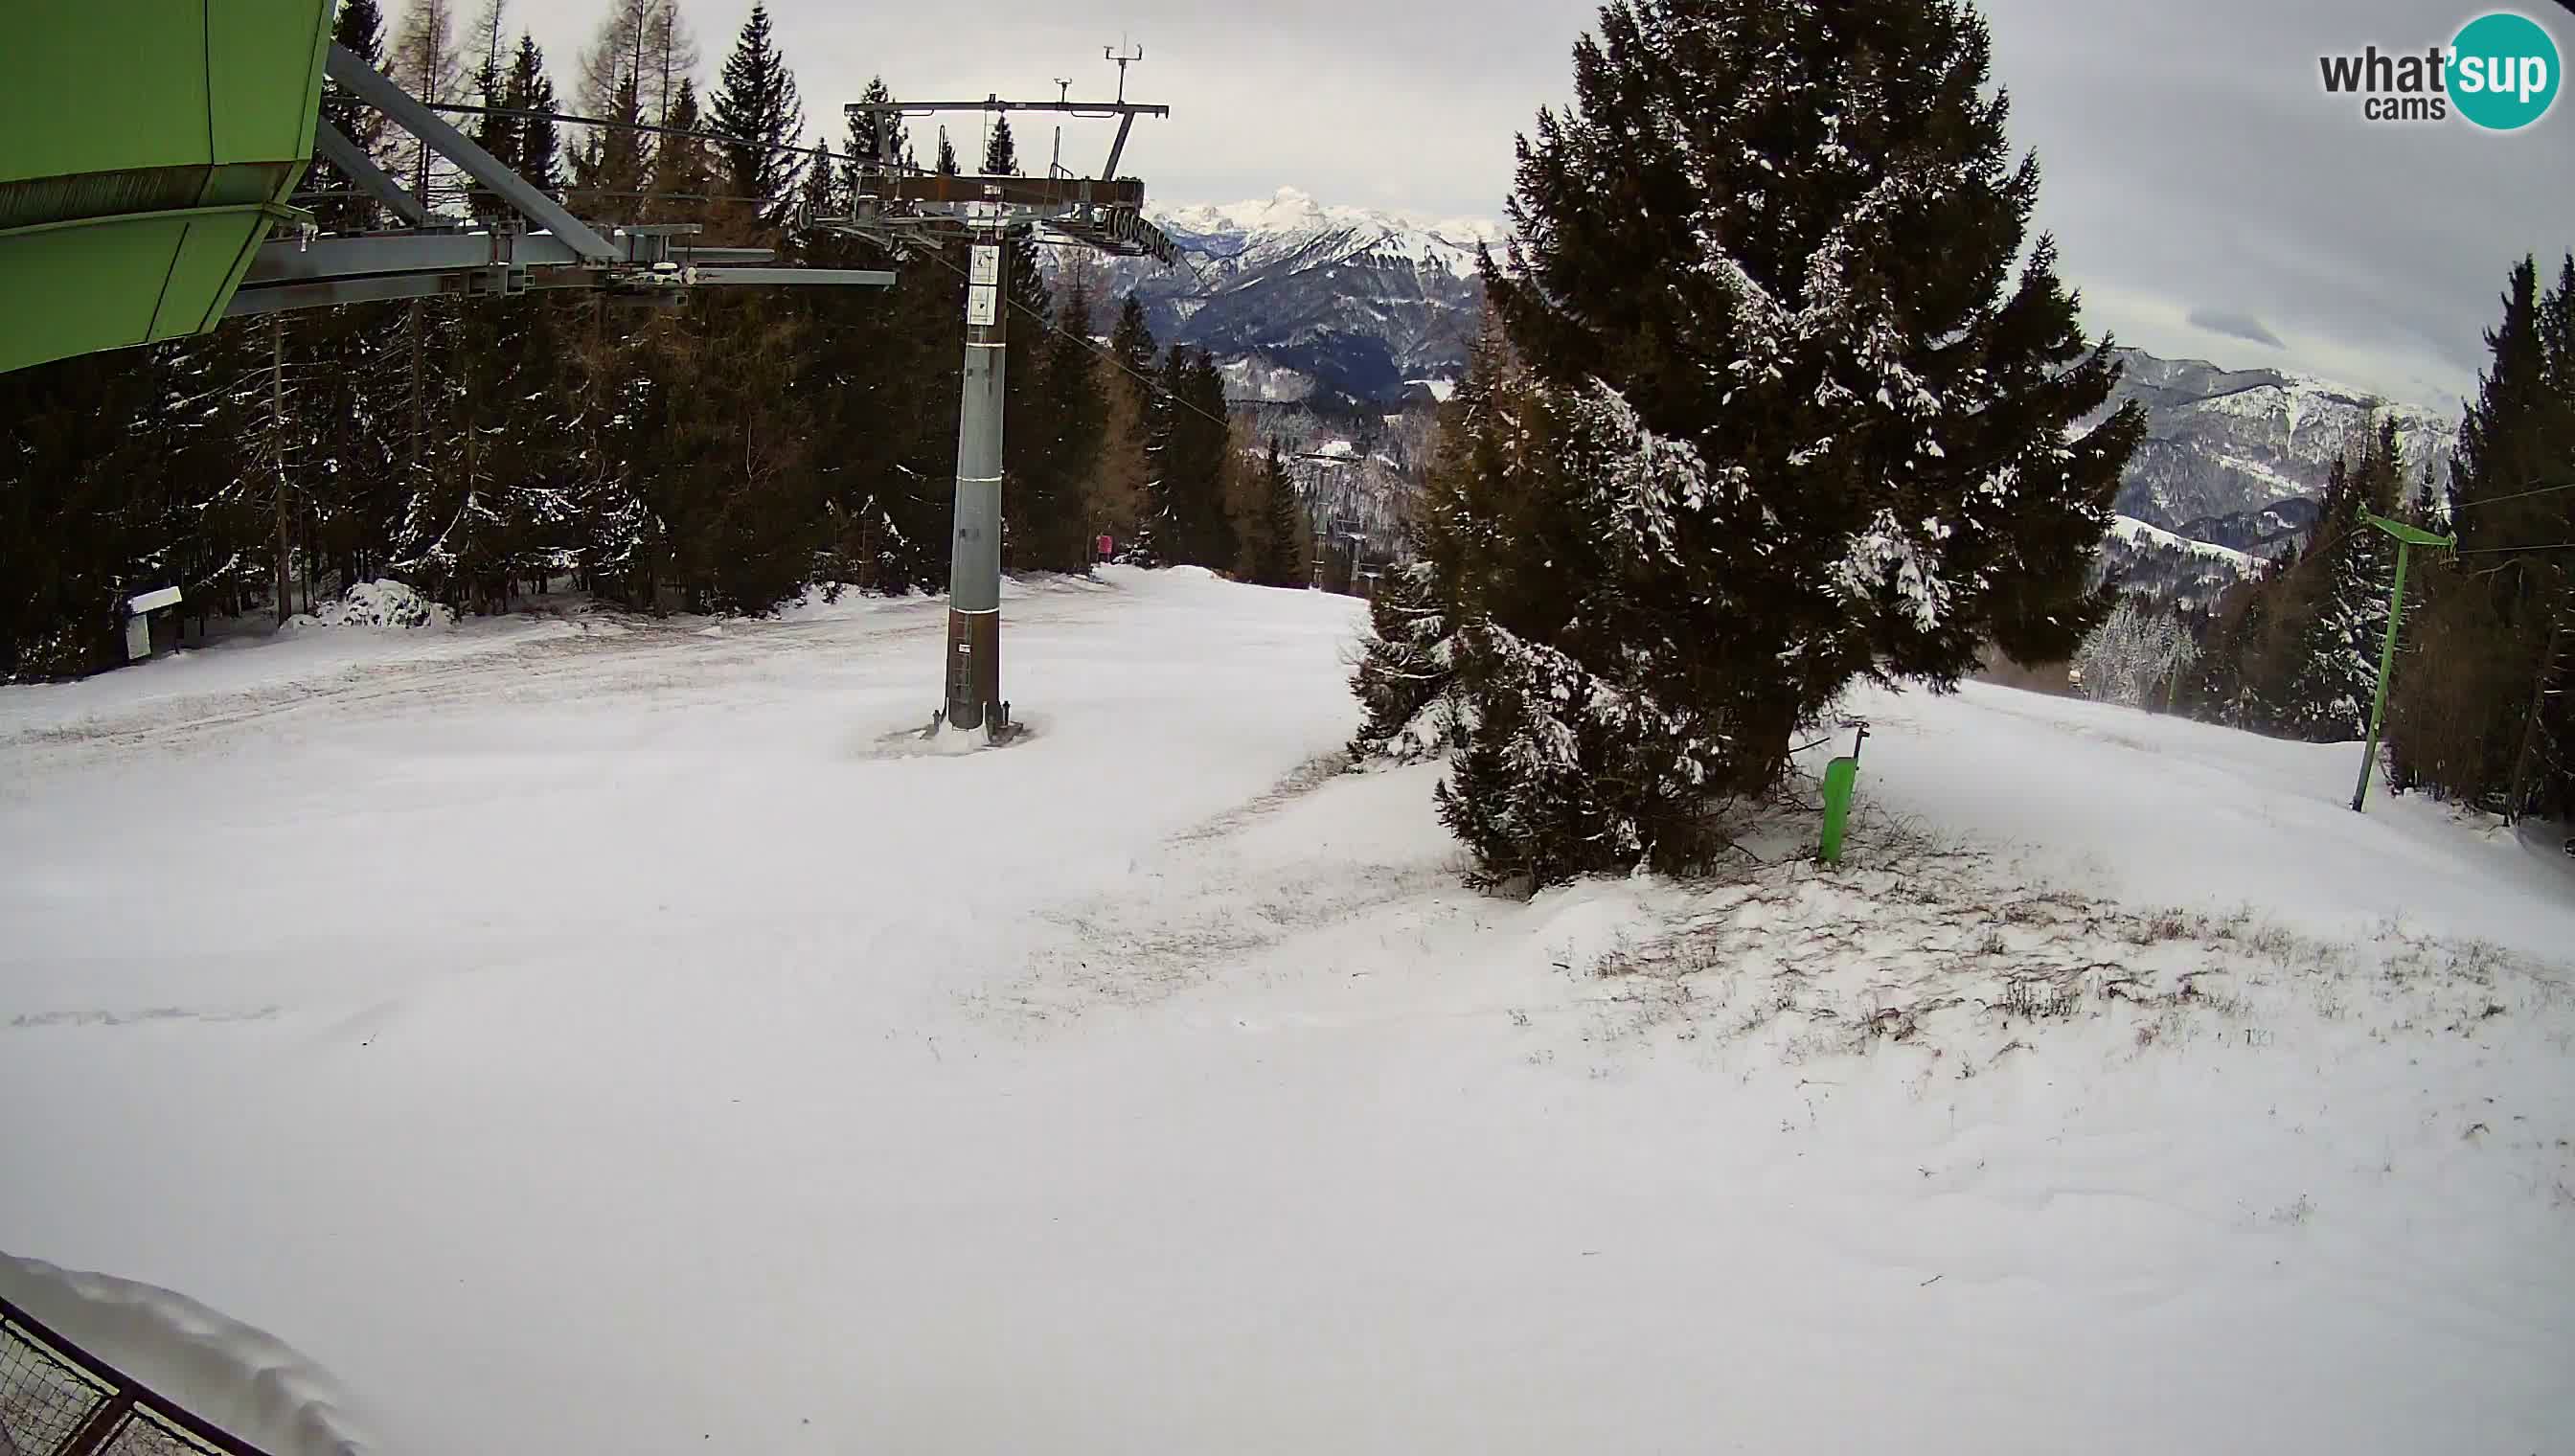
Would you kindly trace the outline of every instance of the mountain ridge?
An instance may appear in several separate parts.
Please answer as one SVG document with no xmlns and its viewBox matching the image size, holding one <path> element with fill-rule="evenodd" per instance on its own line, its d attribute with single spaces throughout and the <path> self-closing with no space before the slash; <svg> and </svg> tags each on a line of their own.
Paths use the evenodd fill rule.
<svg viewBox="0 0 2575 1456">
<path fill-rule="evenodd" d="M 1138 296 L 1158 339 L 1214 354 L 1237 402 L 1358 412 L 1445 397 L 1461 376 L 1482 305 L 1476 250 L 1503 242 L 1502 226 L 1477 217 L 1430 220 L 1402 212 L 1326 204 L 1291 186 L 1263 199 L 1156 206 L 1148 213 L 1180 246 L 1180 261 L 1168 269 L 1146 260 L 1115 260 L 1109 267 L 1111 293 Z M 2111 398 L 2086 426 L 2132 400 L 2146 410 L 2148 431 L 2123 479 L 2113 510 L 2139 527 L 2263 558 L 2310 530 L 2331 464 L 2373 419 L 2395 420 L 2410 493 L 2427 473 L 2444 485 L 2458 435 L 2455 415 L 2292 369 L 2231 369 L 2201 358 L 2170 359 L 2125 347 L 2112 350 L 2124 373 Z M 2127 546 L 2153 552 L 2156 543 L 2132 536 Z"/>
<path fill-rule="evenodd" d="M 1179 260 L 1168 269 L 1149 260 L 1113 260 L 1109 266 L 1111 292 L 1137 296 L 1158 339 L 1214 353 L 1237 400 L 1346 407 L 1397 402 L 1416 390 L 1440 396 L 1460 377 L 1482 302 L 1475 250 L 1501 241 L 1500 227 L 1484 219 L 1423 220 L 1401 213 L 1322 203 L 1294 187 L 1282 187 L 1268 198 L 1228 204 L 1187 204 L 1150 207 L 1147 215 L 1180 245 Z"/>
</svg>

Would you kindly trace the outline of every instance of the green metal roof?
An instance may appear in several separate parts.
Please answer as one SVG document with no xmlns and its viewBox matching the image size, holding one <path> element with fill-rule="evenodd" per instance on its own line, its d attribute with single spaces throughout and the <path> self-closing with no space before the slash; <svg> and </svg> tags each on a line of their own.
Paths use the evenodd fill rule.
<svg viewBox="0 0 2575 1456">
<path fill-rule="evenodd" d="M 333 0 L 113 0 L 109 3 L 46 3 L 11 18 L 11 43 L 0 51 L 0 370 L 203 332 L 219 323 L 254 252 L 277 222 L 297 216 L 286 205 L 310 157 Z"/>
</svg>

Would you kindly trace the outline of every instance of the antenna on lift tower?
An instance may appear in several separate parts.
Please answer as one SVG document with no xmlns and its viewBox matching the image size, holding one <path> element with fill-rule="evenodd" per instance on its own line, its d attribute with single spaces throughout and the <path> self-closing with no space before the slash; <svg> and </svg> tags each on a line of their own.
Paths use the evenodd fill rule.
<svg viewBox="0 0 2575 1456">
<path fill-rule="evenodd" d="M 1122 74 L 1114 102 L 1071 102 L 1069 81 L 1061 81 L 1058 101 L 896 101 L 851 103 L 845 111 L 875 123 L 879 155 L 862 169 L 850 217 L 819 224 L 875 242 L 900 258 L 918 252 L 944 263 L 941 248 L 959 240 L 969 244 L 965 356 L 952 548 L 951 607 L 941 706 L 927 732 L 982 729 L 993 743 L 1007 742 L 1020 731 L 999 689 L 1004 377 L 1009 308 L 1005 247 L 1034 240 L 1171 263 L 1178 249 L 1171 239 L 1143 217 L 1144 184 L 1118 174 L 1121 159 L 1136 116 L 1168 117 L 1170 107 L 1127 102 L 1124 95 L 1125 67 L 1144 56 L 1139 46 L 1131 57 L 1104 48 Z M 1047 177 L 924 175 L 895 158 L 892 115 L 932 115 L 944 111 L 1040 111 L 1081 118 L 1118 120 L 1117 133 L 1098 178 L 1066 176 L 1059 160 Z"/>
<path fill-rule="evenodd" d="M 1123 55 L 1113 48 L 1104 46 L 1104 58 L 1117 64 L 1119 68 L 1118 102 L 1124 103 L 1124 90 L 1128 66 L 1132 63 L 1141 61 L 1146 56 L 1140 43 L 1133 46 L 1134 55 Z"/>
<path fill-rule="evenodd" d="M 1054 143 L 1049 172 L 1050 178 L 1064 175 L 1061 163 L 1062 153 L 1063 128 L 1060 121 L 1054 131 Z M 1055 78 L 1060 90 L 1059 103 L 1069 104 L 1069 89 L 1072 82 L 1067 78 Z"/>
</svg>

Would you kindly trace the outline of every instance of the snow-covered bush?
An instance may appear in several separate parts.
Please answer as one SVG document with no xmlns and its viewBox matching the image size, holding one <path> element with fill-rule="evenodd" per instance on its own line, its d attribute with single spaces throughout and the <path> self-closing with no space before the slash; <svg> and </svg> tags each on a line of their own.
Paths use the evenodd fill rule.
<svg viewBox="0 0 2575 1456">
<path fill-rule="evenodd" d="M 342 598 L 321 605 L 313 614 L 296 616 L 287 625 L 291 628 L 337 628 L 404 629 L 453 626 L 456 615 L 443 604 L 435 603 L 410 586 L 395 580 L 381 580 L 355 585 Z"/>
</svg>

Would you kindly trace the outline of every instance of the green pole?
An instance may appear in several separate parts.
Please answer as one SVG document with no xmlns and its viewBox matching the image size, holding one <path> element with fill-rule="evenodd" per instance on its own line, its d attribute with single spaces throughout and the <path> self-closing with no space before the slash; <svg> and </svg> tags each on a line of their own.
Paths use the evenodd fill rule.
<svg viewBox="0 0 2575 1456">
<path fill-rule="evenodd" d="M 2351 807 L 2356 812 L 2363 811 L 2382 728 L 2388 686 L 2403 613 L 2403 597 L 2412 545 L 2447 547 L 2455 545 L 2455 537 L 2436 536 L 2405 524 L 2379 517 L 2363 509 L 2359 513 L 2363 523 L 2387 532 L 2399 541 L 2399 556 L 2391 590 L 2390 619 L 2384 638 L 2362 764 Z"/>
<path fill-rule="evenodd" d="M 1825 811 L 1818 855 L 1820 861 L 1827 864 L 1840 863 L 1848 813 L 1855 786 L 1856 758 L 1837 757 L 1828 762 L 1823 781 Z"/>
<path fill-rule="evenodd" d="M 1828 764 L 1823 779 L 1824 819 L 1817 858 L 1828 865 L 1840 862 L 1848 815 L 1855 789 L 1858 756 L 1869 729 L 1863 725 L 1858 728 L 1852 755 L 1833 758 Z"/>
<path fill-rule="evenodd" d="M 2383 722 L 2387 688 L 2402 617 L 2404 588 L 2410 557 L 2411 543 L 2400 541 L 2398 559 L 2391 596 L 2390 619 L 2383 643 L 2364 754 L 2352 804 L 2355 813 L 2363 810 Z"/>
</svg>

